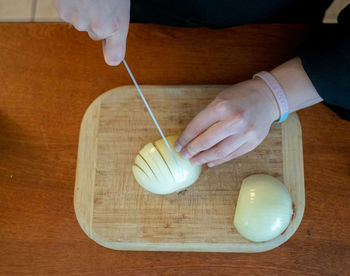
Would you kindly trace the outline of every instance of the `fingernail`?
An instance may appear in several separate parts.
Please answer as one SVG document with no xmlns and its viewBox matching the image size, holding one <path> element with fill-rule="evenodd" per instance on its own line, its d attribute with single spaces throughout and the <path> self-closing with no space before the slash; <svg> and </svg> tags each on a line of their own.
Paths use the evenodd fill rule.
<svg viewBox="0 0 350 276">
<path fill-rule="evenodd" d="M 180 152 L 182 148 L 182 146 L 177 142 L 176 142 L 174 147 L 176 152 Z"/>
<path fill-rule="evenodd" d="M 189 153 L 185 150 L 182 152 L 182 157 L 185 159 L 189 159 L 191 157 Z"/>
<path fill-rule="evenodd" d="M 120 64 L 121 61 L 116 59 L 111 59 L 107 61 L 108 65 L 112 66 L 116 66 Z"/>
<path fill-rule="evenodd" d="M 208 167 L 212 167 L 216 165 L 213 163 L 208 163 L 208 165 L 207 163 Z"/>
</svg>

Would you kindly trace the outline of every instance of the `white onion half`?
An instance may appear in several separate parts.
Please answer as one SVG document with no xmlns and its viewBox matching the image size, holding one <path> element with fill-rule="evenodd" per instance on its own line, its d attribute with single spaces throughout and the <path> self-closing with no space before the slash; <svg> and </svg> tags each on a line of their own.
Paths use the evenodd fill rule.
<svg viewBox="0 0 350 276">
<path fill-rule="evenodd" d="M 292 205 L 292 201 L 289 193 L 285 186 L 277 178 L 267 175 L 257 174 L 244 178 L 240 191 L 235 211 L 234 224 L 240 234 L 247 239 L 256 242 L 261 242 L 270 240 L 281 234 L 288 226 L 293 213 Z"/>
<path fill-rule="evenodd" d="M 179 166 L 177 166 L 171 154 L 164 141 L 161 139 L 155 142 L 155 146 L 151 143 L 149 143 L 142 148 L 136 158 L 135 163 L 132 168 L 135 179 L 142 187 L 151 192 L 157 194 L 168 194 L 182 190 L 193 184 L 199 177 L 201 170 L 201 166 L 193 166 L 189 160 L 183 159 L 181 155 L 174 150 L 174 145 L 178 137 L 176 136 L 165 137 L 174 153 Z"/>
</svg>

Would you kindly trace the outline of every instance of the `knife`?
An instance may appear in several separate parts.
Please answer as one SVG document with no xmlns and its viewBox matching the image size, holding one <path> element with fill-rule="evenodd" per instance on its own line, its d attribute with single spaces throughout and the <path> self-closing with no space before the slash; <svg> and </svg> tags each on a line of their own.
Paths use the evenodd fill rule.
<svg viewBox="0 0 350 276">
<path fill-rule="evenodd" d="M 153 113 L 144 96 L 129 67 L 124 58 L 123 60 L 123 64 L 124 62 L 125 67 L 129 74 L 137 90 L 140 95 L 150 114 L 150 115 L 154 122 L 161 136 L 170 152 L 178 168 L 179 168 L 179 165 L 174 153 L 173 152 L 168 143 Z"/>
</svg>

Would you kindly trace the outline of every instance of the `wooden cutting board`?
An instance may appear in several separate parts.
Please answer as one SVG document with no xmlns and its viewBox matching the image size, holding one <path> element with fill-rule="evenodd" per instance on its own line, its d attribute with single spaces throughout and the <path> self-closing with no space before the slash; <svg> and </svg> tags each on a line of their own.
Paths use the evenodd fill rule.
<svg viewBox="0 0 350 276">
<path fill-rule="evenodd" d="M 302 143 L 300 123 L 296 114 L 291 114 L 287 122 L 273 125 L 268 136 L 261 145 L 251 152 L 230 162 L 214 168 L 203 167 L 199 180 L 185 191 L 178 194 L 163 196 L 151 194 L 142 188 L 134 179 L 131 168 L 138 151 L 147 143 L 159 139 L 158 132 L 135 88 L 130 85 L 109 90 L 93 102 L 86 112 L 81 125 L 75 186 L 74 205 L 78 222 L 86 234 L 97 243 L 109 248 L 121 250 L 195 251 L 232 252 L 261 252 L 277 247 L 289 239 L 297 229 L 302 219 L 305 204 Z M 236 203 L 241 183 L 244 178 L 255 173 L 268 174 L 279 178 L 287 187 L 291 195 L 295 212 L 292 220 L 286 231 L 273 240 L 261 243 L 248 242 L 236 230 L 233 224 Z M 190 120 L 211 101 L 226 86 L 143 86 L 142 89 L 165 135 L 179 135 Z"/>
</svg>

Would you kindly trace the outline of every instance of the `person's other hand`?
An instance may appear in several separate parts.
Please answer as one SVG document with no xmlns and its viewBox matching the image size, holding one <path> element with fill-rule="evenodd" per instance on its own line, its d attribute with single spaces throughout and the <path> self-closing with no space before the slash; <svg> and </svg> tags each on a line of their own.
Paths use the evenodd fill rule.
<svg viewBox="0 0 350 276">
<path fill-rule="evenodd" d="M 260 144 L 268 134 L 271 124 L 279 118 L 279 111 L 277 103 L 270 89 L 260 78 L 255 79 L 242 82 L 230 87 L 219 94 L 213 102 L 212 102 L 190 122 L 176 143 L 175 146 L 176 151 L 181 151 L 183 157 L 190 160 L 195 165 L 199 165 L 207 163 L 209 167 L 215 166 L 230 160 L 246 153 L 252 150 Z"/>
<path fill-rule="evenodd" d="M 54 3 L 58 12 L 63 20 L 72 24 L 78 31 L 87 31 L 90 37 L 94 40 L 103 40 L 103 51 L 106 63 L 110 65 L 119 65 L 125 56 L 127 34 L 128 34 L 130 11 L 130 0 L 54 0 Z"/>
</svg>

